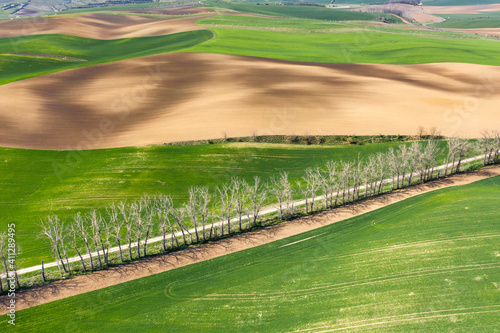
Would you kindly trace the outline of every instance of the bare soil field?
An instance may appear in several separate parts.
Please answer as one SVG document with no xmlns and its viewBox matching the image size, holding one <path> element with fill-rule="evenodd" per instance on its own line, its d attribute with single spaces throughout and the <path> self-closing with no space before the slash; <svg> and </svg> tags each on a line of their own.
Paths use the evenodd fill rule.
<svg viewBox="0 0 500 333">
<path fill-rule="evenodd" d="M 500 11 L 500 3 L 496 4 L 483 5 L 461 6 L 423 6 L 424 12 L 428 14 L 478 14 L 486 12 L 495 11 Z"/>
<path fill-rule="evenodd" d="M 41 34 L 66 34 L 97 39 L 113 39 L 135 37 L 142 37 L 163 35 L 187 31 L 206 29 L 194 23 L 198 20 L 215 15 L 211 14 L 193 16 L 177 17 L 153 17 L 118 15 L 92 14 L 84 14 L 77 16 L 57 16 L 28 18 L 6 21 L 0 21 L 0 38 L 26 35 Z"/>
<path fill-rule="evenodd" d="M 416 134 L 419 126 L 426 128 L 436 127 L 444 136 L 457 134 L 478 138 L 484 128 L 500 128 L 500 91 L 497 87 L 500 80 L 500 67 L 466 64 L 444 63 L 415 65 L 341 64 L 316 64 L 217 54 L 172 53 L 132 59 L 45 75 L 0 86 L 2 105 L 0 112 L 0 146 L 45 149 L 80 149 L 146 145 L 180 141 L 219 138 L 226 136 L 331 134 L 343 135 Z"/>
<path fill-rule="evenodd" d="M 61 299 L 144 277 L 247 249 L 309 231 L 378 209 L 414 196 L 446 187 L 464 185 L 487 178 L 500 175 L 500 166 L 492 166 L 467 174 L 462 174 L 397 191 L 337 209 L 320 213 L 270 227 L 257 231 L 235 236 L 227 239 L 186 249 L 178 252 L 163 255 L 120 266 L 67 280 L 60 281 L 44 286 L 16 292 L 16 311 Z M 0 297 L 0 304 L 6 304 L 9 300 L 5 295 Z M 2 307 L 0 311 L 0 315 L 7 313 L 6 308 Z"/>
<path fill-rule="evenodd" d="M 380 5 L 364 7 L 358 10 L 364 12 L 369 12 L 374 11 L 383 12 L 387 10 L 398 11 L 404 12 L 402 19 L 407 23 L 406 19 L 410 19 L 420 23 L 433 23 L 442 21 L 442 19 L 424 12 L 421 7 L 403 4 L 389 4 L 385 5 Z"/>
<path fill-rule="evenodd" d="M 459 32 L 468 33 L 478 34 L 482 35 L 495 36 L 500 37 L 500 28 L 487 28 L 467 29 L 458 29 L 446 28 L 447 31 Z"/>
<path fill-rule="evenodd" d="M 52 14 L 54 13 L 51 7 L 38 4 L 34 4 L 30 3 L 28 5 L 19 11 L 14 15 L 18 16 L 39 15 L 48 14 Z"/>
</svg>

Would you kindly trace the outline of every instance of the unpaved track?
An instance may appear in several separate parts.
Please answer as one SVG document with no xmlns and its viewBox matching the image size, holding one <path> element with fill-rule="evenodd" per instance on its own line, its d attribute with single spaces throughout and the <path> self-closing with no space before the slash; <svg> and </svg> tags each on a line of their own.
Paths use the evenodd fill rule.
<svg viewBox="0 0 500 333">
<path fill-rule="evenodd" d="M 16 293 L 16 311 L 72 296 L 103 288 L 181 267 L 254 247 L 295 235 L 366 213 L 420 194 L 447 187 L 469 184 L 476 181 L 500 175 L 500 165 L 487 167 L 469 174 L 454 175 L 448 178 L 417 186 L 400 190 L 342 208 L 320 213 L 260 230 L 236 236 L 216 242 L 198 246 L 170 254 L 163 255 L 124 265 L 107 270 L 56 282 L 42 287 L 36 287 Z M 1 296 L 0 303 L 5 304 L 10 300 L 5 296 Z M 4 306 L 0 310 L 0 314 L 6 314 Z"/>
<path fill-rule="evenodd" d="M 152 17 L 121 15 L 89 14 L 62 16 L 27 18 L 8 21 L 0 21 L 0 38 L 26 35 L 41 34 L 66 34 L 89 38 L 109 40 L 123 38 L 157 36 L 187 31 L 200 30 L 206 29 L 194 23 L 198 20 L 216 15 L 214 12 L 202 15 L 179 17 Z"/>
<path fill-rule="evenodd" d="M 443 63 L 415 65 L 346 64 L 317 64 L 218 54 L 190 53 L 171 53 L 120 61 L 46 75 L 0 86 L 1 105 L 0 112 L 0 146 L 43 149 L 107 148 L 215 138 L 258 135 L 343 135 L 416 134 L 420 125 L 426 128 L 436 127 L 444 135 L 460 135 L 480 138 L 483 128 L 500 129 L 500 88 L 500 66 L 485 66 L 469 64 Z M 102 123 L 109 125 L 103 131 Z"/>
</svg>

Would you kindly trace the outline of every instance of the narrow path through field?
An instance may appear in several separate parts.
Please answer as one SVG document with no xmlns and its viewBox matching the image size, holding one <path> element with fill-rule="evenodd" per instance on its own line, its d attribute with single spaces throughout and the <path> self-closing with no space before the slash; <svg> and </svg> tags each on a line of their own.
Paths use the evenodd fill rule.
<svg viewBox="0 0 500 333">
<path fill-rule="evenodd" d="M 72 296 L 103 288 L 199 262 L 229 254 L 289 237 L 372 211 L 417 195 L 447 187 L 469 184 L 487 178 L 500 175 L 500 165 L 492 166 L 467 174 L 462 174 L 393 192 L 371 199 L 333 210 L 327 211 L 256 231 L 236 236 L 216 242 L 193 247 L 177 252 L 163 255 L 124 265 L 82 276 L 60 281 L 47 285 L 17 292 L 16 311 Z M 1 296 L 0 303 L 5 305 L 8 300 L 7 296 Z M 1 307 L 0 314 L 6 314 L 5 308 Z"/>
</svg>

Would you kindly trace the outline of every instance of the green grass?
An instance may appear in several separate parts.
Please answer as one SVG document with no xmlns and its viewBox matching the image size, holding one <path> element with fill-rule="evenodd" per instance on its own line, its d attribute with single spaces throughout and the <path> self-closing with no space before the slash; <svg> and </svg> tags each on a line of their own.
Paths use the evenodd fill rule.
<svg viewBox="0 0 500 333">
<path fill-rule="evenodd" d="M 268 28 L 286 28 L 310 30 L 320 29 L 343 28 L 347 28 L 352 27 L 352 24 L 347 24 L 343 22 L 326 22 L 321 20 L 289 18 L 277 18 L 257 17 L 237 15 L 219 15 L 214 17 L 203 19 L 197 22 L 200 24 L 207 25 L 222 25 L 233 26 L 237 29 L 243 27 Z"/>
<path fill-rule="evenodd" d="M 214 4 L 215 7 L 229 9 L 242 12 L 273 16 L 277 16 L 314 19 L 330 21 L 340 21 L 361 20 L 359 21 L 375 20 L 382 17 L 390 18 L 398 22 L 403 22 L 398 18 L 390 14 L 376 13 L 367 13 L 344 10 L 335 10 L 323 7 L 309 6 L 288 6 L 266 5 L 252 5 L 230 4 Z"/>
<path fill-rule="evenodd" d="M 449 28 L 466 29 L 489 28 L 500 28 L 500 12 L 485 12 L 487 13 L 475 14 L 439 14 L 440 18 L 441 17 L 447 20 L 440 23 L 433 24 L 433 26 L 440 28 Z"/>
<path fill-rule="evenodd" d="M 0 85 L 18 80 L 67 69 L 88 66 L 125 59 L 181 50 L 198 44 L 208 40 L 213 37 L 212 31 L 204 30 L 199 30 L 160 36 L 131 38 L 108 40 L 102 40 L 86 38 L 69 35 L 52 34 L 42 35 L 32 35 L 0 39 L 0 47 L 1 53 L 37 53 L 64 56 L 88 60 L 85 62 L 77 61 L 56 61 L 45 58 L 40 58 L 17 56 L 0 55 L 0 72 L 2 76 Z"/>
<path fill-rule="evenodd" d="M 0 148 L 0 231 L 6 230 L 7 223 L 17 223 L 18 241 L 23 249 L 21 266 L 26 267 L 39 264 L 41 259 L 52 261 L 50 250 L 43 239 L 38 238 L 40 219 L 53 213 L 63 218 L 69 218 L 78 211 L 87 212 L 92 208 L 101 208 L 110 203 L 125 200 L 136 200 L 143 194 L 171 194 L 177 203 L 186 200 L 189 187 L 195 185 L 206 185 L 213 189 L 216 185 L 228 181 L 235 176 L 242 177 L 250 181 L 255 175 L 267 180 L 279 170 L 289 170 L 293 185 L 307 167 L 322 166 L 329 160 L 356 160 L 359 154 L 363 157 L 399 145 L 398 143 L 372 144 L 360 146 L 304 146 L 280 144 L 227 143 L 223 144 L 187 146 L 161 146 L 138 148 L 122 148 L 78 152 L 72 151 L 47 151 Z"/>
<path fill-rule="evenodd" d="M 400 34 L 370 31 L 354 32 L 343 32 L 328 34 L 306 34 L 224 28 L 212 28 L 216 34 L 217 38 L 200 45 L 184 50 L 188 52 L 200 52 L 221 53 L 299 61 L 334 63 L 372 63 L 395 64 L 411 64 L 441 62 L 459 62 L 492 65 L 500 65 L 500 42 L 491 40 L 468 40 L 412 35 L 414 34 Z"/>
<path fill-rule="evenodd" d="M 236 332 L 288 332 L 298 330 L 309 332 L 337 330 L 353 332 L 498 332 L 498 318 L 500 311 L 500 207 L 500 176 L 465 186 L 452 187 L 411 198 L 367 214 L 273 243 L 96 291 L 68 298 L 17 312 L 16 328 L 25 332 L 83 331 L 88 332 L 165 332 Z M 6 330 L 8 317 L 3 316 L 0 321 L 0 329 Z M 301 240 L 293 245 L 281 247 Z"/>
</svg>

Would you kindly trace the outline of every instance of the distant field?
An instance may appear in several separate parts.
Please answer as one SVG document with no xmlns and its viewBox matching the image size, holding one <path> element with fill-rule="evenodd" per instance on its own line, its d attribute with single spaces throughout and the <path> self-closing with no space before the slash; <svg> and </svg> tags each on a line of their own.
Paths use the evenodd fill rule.
<svg viewBox="0 0 500 333">
<path fill-rule="evenodd" d="M 338 331 L 361 332 L 437 332 L 452 331 L 497 332 L 500 309 L 500 255 L 499 251 L 500 225 L 499 192 L 500 176 L 465 186 L 452 187 L 411 198 L 364 215 L 262 246 L 85 294 L 79 295 L 21 311 L 15 325 L 24 332 L 84 331 L 91 332 L 132 331 L 164 331 L 166 326 L 172 332 L 196 331 L 211 332 L 327 332 Z M 7 318 L 3 315 L 0 327 L 7 330 Z"/>
<path fill-rule="evenodd" d="M 125 59 L 181 50 L 203 42 L 213 37 L 212 32 L 205 30 L 197 30 L 162 36 L 131 38 L 111 40 L 100 40 L 67 35 L 33 35 L 0 39 L 0 48 L 2 53 L 40 53 L 84 59 L 88 62 L 56 61 L 45 58 L 37 58 L 21 56 L 0 55 L 0 72 L 2 72 L 1 84 L 7 83 L 27 78 L 67 69 L 88 66 Z"/>
<path fill-rule="evenodd" d="M 495 4 L 499 3 L 499 0 L 422 0 L 423 4 L 426 6 L 469 6 L 478 5 L 491 4 Z M 349 0 L 339 0 L 339 2 L 347 2 L 351 0 Z"/>
<path fill-rule="evenodd" d="M 353 32 L 343 32 L 331 34 L 309 34 L 287 33 L 268 31 L 253 31 L 241 29 L 217 28 L 212 28 L 218 37 L 201 45 L 190 48 L 185 52 L 205 52 L 252 56 L 298 61 L 338 63 L 369 63 L 392 64 L 414 64 L 440 62 L 458 62 L 491 65 L 500 65 L 500 44 L 496 41 L 466 40 L 421 36 L 410 34 L 398 34 L 369 31 Z"/>
<path fill-rule="evenodd" d="M 393 15 L 389 14 L 375 13 L 366 13 L 343 10 L 336 10 L 322 7 L 308 6 L 290 6 L 262 5 L 263 6 L 253 5 L 227 4 L 220 4 L 218 3 L 213 6 L 220 8 L 224 8 L 242 12 L 274 16 L 279 16 L 301 18 L 314 19 L 332 21 L 367 20 L 375 20 L 382 17 L 394 19 L 397 22 L 403 22 Z"/>
<path fill-rule="evenodd" d="M 446 21 L 432 25 L 439 28 L 450 28 L 465 29 L 488 28 L 500 28 L 500 12 L 487 12 L 480 14 L 440 14 L 438 15 L 446 20 Z"/>
<path fill-rule="evenodd" d="M 38 224 L 41 218 L 53 213 L 65 218 L 79 211 L 85 212 L 93 208 L 101 208 L 110 203 L 125 200 L 136 200 L 143 194 L 171 194 L 177 203 L 186 200 L 189 187 L 195 185 L 205 185 L 212 188 L 237 176 L 250 180 L 257 175 L 266 180 L 280 170 L 288 170 L 293 183 L 303 175 L 303 171 L 308 167 L 321 166 L 329 160 L 355 160 L 359 155 L 364 156 L 399 145 L 395 143 L 356 146 L 303 146 L 280 144 L 270 144 L 233 143 L 223 144 L 187 146 L 165 146 L 96 150 L 79 153 L 72 151 L 49 151 L 0 148 L 0 189 L 0 220 L 1 232 L 11 222 L 17 223 L 18 241 L 23 248 L 22 267 L 39 264 L 41 259 L 52 261 L 49 247 L 42 239 L 37 237 L 39 230 Z"/>
<path fill-rule="evenodd" d="M 200 20 L 198 23 L 204 25 L 223 25 L 234 26 L 236 29 L 245 27 L 262 28 L 279 28 L 302 29 L 306 30 L 325 29 L 352 28 L 354 25 L 341 22 L 326 22 L 322 20 L 310 19 L 286 18 L 278 18 L 260 17 L 237 15 L 230 15 L 225 14 L 214 17 Z"/>
</svg>

